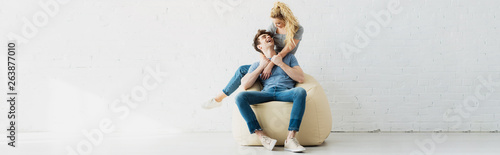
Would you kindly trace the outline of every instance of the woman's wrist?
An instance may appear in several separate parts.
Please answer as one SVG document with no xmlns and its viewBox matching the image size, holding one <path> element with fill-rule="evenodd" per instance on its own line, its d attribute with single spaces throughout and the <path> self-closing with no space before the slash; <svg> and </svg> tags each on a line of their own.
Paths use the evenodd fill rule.
<svg viewBox="0 0 500 155">
<path fill-rule="evenodd" d="M 285 52 L 280 52 L 279 54 L 283 59 L 286 55 Z"/>
</svg>

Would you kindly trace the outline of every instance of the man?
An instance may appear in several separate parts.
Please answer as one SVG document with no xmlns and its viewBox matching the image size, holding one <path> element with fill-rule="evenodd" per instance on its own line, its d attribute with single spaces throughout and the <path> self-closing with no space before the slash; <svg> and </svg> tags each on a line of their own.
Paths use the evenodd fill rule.
<svg viewBox="0 0 500 155">
<path fill-rule="evenodd" d="M 306 92 L 302 87 L 293 87 L 297 82 L 302 83 L 304 80 L 304 74 L 293 54 L 289 54 L 284 57 L 279 56 L 274 49 L 274 41 L 271 33 L 264 30 L 259 30 L 255 36 L 253 45 L 256 51 L 263 53 L 269 59 L 263 59 L 259 62 L 253 63 L 249 69 L 248 73 L 241 79 L 241 85 L 245 90 L 249 88 L 259 79 L 263 86 L 263 91 L 247 91 L 239 93 L 236 98 L 236 103 L 241 113 L 247 124 L 251 134 L 256 133 L 265 148 L 272 150 L 277 140 L 271 138 L 265 135 L 257 120 L 255 115 L 250 105 L 271 101 L 278 101 L 293 102 L 288 131 L 288 136 L 284 143 L 285 150 L 296 152 L 301 152 L 306 149 L 302 146 L 301 146 L 295 137 L 295 135 L 299 130 L 305 108 Z M 275 65 L 269 78 L 264 80 L 259 76 L 267 65 L 269 63 L 274 63 Z"/>
</svg>

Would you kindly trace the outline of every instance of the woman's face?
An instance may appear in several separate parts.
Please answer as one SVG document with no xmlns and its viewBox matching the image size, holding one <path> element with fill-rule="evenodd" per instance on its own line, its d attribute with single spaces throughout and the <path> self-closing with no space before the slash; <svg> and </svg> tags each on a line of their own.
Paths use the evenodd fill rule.
<svg viewBox="0 0 500 155">
<path fill-rule="evenodd" d="M 279 28 L 280 29 L 285 28 L 286 24 L 285 24 L 284 20 L 277 18 L 272 18 L 272 20 L 275 25 L 275 27 Z"/>
</svg>

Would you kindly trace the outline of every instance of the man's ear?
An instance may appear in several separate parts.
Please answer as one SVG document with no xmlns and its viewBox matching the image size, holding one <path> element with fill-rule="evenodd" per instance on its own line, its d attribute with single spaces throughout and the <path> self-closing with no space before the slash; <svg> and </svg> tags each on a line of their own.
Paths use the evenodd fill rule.
<svg viewBox="0 0 500 155">
<path fill-rule="evenodd" d="M 257 45 L 257 48 L 260 50 L 262 50 L 263 47 L 261 45 Z"/>
</svg>

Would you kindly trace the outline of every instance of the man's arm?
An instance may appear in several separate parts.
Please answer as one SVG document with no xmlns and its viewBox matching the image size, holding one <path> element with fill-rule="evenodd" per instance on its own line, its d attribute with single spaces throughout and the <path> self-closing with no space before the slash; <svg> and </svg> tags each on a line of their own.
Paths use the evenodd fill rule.
<svg viewBox="0 0 500 155">
<path fill-rule="evenodd" d="M 288 76 L 299 83 L 303 83 L 304 81 L 304 74 L 302 69 L 298 66 L 291 67 L 286 64 L 282 61 L 282 57 L 278 55 L 273 56 L 273 57 L 271 61 L 281 68 L 283 69 Z"/>
<path fill-rule="evenodd" d="M 251 73 L 247 73 L 241 80 L 241 85 L 243 88 L 245 90 L 251 87 L 255 82 L 261 73 L 269 62 L 270 61 L 262 60 L 261 60 L 258 67 L 253 71 Z"/>
</svg>

